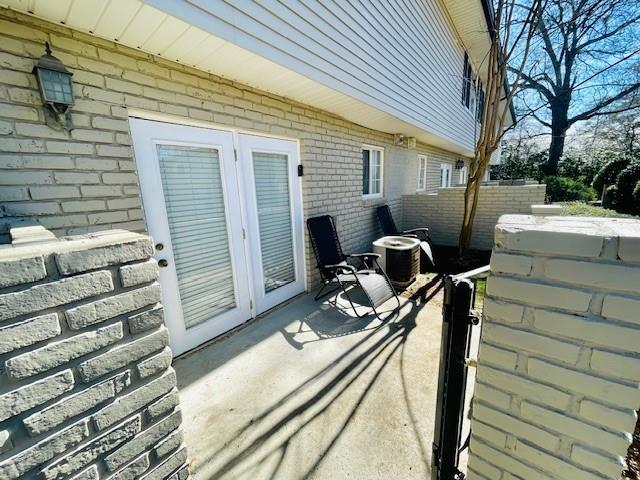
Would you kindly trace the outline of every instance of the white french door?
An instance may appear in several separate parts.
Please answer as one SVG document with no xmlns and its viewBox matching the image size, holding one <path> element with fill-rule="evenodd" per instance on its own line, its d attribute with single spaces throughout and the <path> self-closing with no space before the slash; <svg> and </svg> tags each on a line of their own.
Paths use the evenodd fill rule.
<svg viewBox="0 0 640 480">
<path fill-rule="evenodd" d="M 259 136 L 240 134 L 238 139 L 240 167 L 244 181 L 244 190 L 246 194 L 248 236 L 251 240 L 248 245 L 257 314 L 260 313 L 290 298 L 304 290 L 302 219 L 300 183 L 297 175 L 298 159 L 297 146 L 295 142 Z"/>
<path fill-rule="evenodd" d="M 130 122 L 147 227 L 156 244 L 155 256 L 159 263 L 166 323 L 170 331 L 172 349 L 177 356 L 231 329 L 256 315 L 304 290 L 300 184 L 296 175 L 298 162 L 296 142 L 241 134 L 220 130 L 131 118 Z M 234 153 L 234 142 L 239 148 L 237 159 Z"/>
</svg>

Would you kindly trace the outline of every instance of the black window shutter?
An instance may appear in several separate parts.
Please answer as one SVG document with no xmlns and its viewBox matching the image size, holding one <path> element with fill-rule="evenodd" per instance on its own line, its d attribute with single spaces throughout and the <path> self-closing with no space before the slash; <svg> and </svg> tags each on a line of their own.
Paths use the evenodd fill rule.
<svg viewBox="0 0 640 480">
<path fill-rule="evenodd" d="M 363 195 L 369 194 L 369 186 L 370 164 L 370 151 L 366 149 L 362 151 L 363 161 Z"/>
</svg>

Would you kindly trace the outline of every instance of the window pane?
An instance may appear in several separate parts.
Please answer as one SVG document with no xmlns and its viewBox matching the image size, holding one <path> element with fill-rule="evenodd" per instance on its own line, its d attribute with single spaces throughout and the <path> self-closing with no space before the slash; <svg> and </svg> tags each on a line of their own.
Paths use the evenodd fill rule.
<svg viewBox="0 0 640 480">
<path fill-rule="evenodd" d="M 366 149 L 362 151 L 363 159 L 363 194 L 370 194 L 369 190 L 370 164 L 370 151 Z"/>
<path fill-rule="evenodd" d="M 426 159 L 422 157 L 419 160 L 418 184 L 418 189 L 420 190 L 424 190 L 425 188 L 426 164 Z"/>
<path fill-rule="evenodd" d="M 216 149 L 167 145 L 157 145 L 157 151 L 175 264 L 178 280 L 178 289 L 186 327 L 190 328 L 235 307 L 234 286 L 220 167 L 219 153 Z"/>
<path fill-rule="evenodd" d="M 381 193 L 381 183 L 382 177 L 380 151 L 374 150 L 371 153 L 371 170 L 372 184 L 372 188 L 370 193 L 377 194 Z"/>
<path fill-rule="evenodd" d="M 449 164 L 441 164 L 440 169 L 440 186 L 444 188 L 452 186 L 451 185 L 451 165 Z"/>
<path fill-rule="evenodd" d="M 293 239 L 289 193 L 289 167 L 287 155 L 253 152 L 253 159 L 260 240 L 264 278 L 264 289 L 266 294 L 295 280 L 295 267 L 293 249 Z"/>
</svg>

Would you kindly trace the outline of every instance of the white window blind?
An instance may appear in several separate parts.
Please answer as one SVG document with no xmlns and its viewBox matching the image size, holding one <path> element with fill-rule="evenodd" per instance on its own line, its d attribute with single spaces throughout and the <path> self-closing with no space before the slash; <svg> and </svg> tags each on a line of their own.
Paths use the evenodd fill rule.
<svg viewBox="0 0 640 480">
<path fill-rule="evenodd" d="M 186 327 L 193 327 L 235 306 L 233 275 L 229 247 L 219 155 L 216 149 L 158 144 L 157 149 L 174 259 L 178 280 L 180 298 Z"/>
<path fill-rule="evenodd" d="M 289 172 L 288 159 L 287 155 L 253 152 L 253 162 L 261 247 L 265 294 L 295 280 L 295 271 L 292 234 L 291 211 L 289 192 Z"/>
</svg>

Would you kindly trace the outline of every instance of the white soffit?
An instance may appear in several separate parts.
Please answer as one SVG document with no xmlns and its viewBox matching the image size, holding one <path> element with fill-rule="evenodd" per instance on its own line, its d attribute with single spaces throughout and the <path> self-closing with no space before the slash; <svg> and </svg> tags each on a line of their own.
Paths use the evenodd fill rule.
<svg viewBox="0 0 640 480">
<path fill-rule="evenodd" d="M 490 46 L 490 40 L 487 23 L 481 1 L 457 0 L 446 0 L 441 3 L 447 11 L 452 24 L 459 36 L 476 70 L 480 72 L 481 79 L 486 82 L 486 67 L 487 57 Z"/>
<path fill-rule="evenodd" d="M 138 0 L 0 0 L 0 5 L 103 38 L 173 61 L 306 104 L 338 115 L 357 124 L 387 133 L 401 133 L 412 136 L 425 143 L 464 155 L 471 155 L 472 151 L 361 101 L 332 89 L 267 59 L 215 36 Z"/>
</svg>

